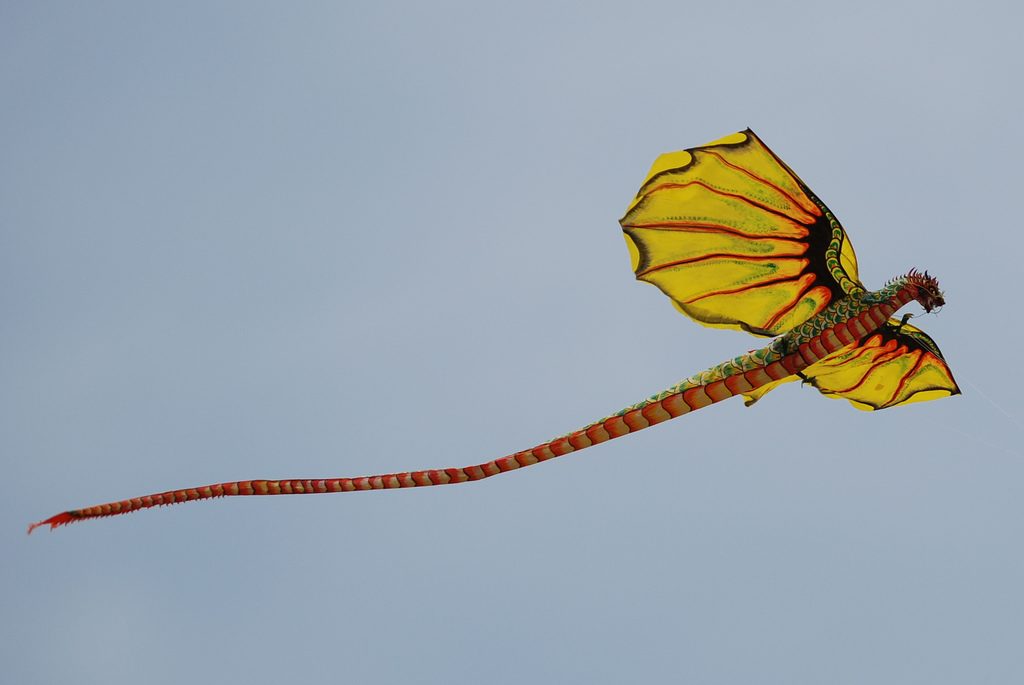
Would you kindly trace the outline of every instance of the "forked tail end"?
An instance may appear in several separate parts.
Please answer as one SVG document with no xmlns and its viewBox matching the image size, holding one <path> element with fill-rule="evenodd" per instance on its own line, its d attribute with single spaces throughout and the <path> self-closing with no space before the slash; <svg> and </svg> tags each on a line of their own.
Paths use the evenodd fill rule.
<svg viewBox="0 0 1024 685">
<path fill-rule="evenodd" d="M 76 518 L 69 512 L 63 512 L 48 519 L 30 525 L 27 534 L 31 534 L 35 528 L 46 525 L 50 526 L 52 530 L 62 525 L 66 525 L 76 520 Z"/>
</svg>

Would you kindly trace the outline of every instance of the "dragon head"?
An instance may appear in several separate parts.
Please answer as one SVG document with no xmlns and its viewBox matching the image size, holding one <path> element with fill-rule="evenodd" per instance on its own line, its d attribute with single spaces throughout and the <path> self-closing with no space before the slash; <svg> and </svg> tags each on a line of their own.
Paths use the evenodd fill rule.
<svg viewBox="0 0 1024 685">
<path fill-rule="evenodd" d="M 905 277 L 907 284 L 910 288 L 916 301 L 920 303 L 927 314 L 936 308 L 941 307 L 945 304 L 944 296 L 938 285 L 937 279 L 929 275 L 926 270 L 923 274 L 913 268 Z"/>
</svg>

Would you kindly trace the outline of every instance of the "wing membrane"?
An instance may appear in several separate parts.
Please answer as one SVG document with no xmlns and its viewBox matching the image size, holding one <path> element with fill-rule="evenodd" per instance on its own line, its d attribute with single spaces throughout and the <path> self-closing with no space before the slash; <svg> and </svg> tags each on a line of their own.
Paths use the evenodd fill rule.
<svg viewBox="0 0 1024 685">
<path fill-rule="evenodd" d="M 805 381 L 814 386 L 828 398 L 849 400 L 857 409 L 876 410 L 958 394 L 961 393 L 938 347 L 930 337 L 918 328 L 891 319 L 878 331 L 808 367 L 802 372 Z M 796 380 L 798 375 L 780 381 L 776 381 L 744 395 L 748 407 L 780 383 Z"/>
<path fill-rule="evenodd" d="M 677 309 L 704 325 L 745 330 L 760 335 L 776 335 L 799 325 L 848 292 L 863 289 L 858 280 L 855 255 L 839 223 L 798 177 L 748 129 L 708 145 L 660 156 L 621 222 L 638 279 L 652 283 L 670 297 Z"/>
</svg>

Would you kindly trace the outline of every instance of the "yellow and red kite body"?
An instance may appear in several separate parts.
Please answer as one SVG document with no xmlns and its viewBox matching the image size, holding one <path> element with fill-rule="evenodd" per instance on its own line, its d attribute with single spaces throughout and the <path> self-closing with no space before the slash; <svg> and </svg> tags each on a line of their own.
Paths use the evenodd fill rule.
<svg viewBox="0 0 1024 685">
<path fill-rule="evenodd" d="M 750 404 L 781 383 L 801 379 L 828 397 L 846 399 L 861 409 L 876 410 L 960 393 L 938 348 L 927 334 L 891 316 L 905 304 L 915 300 L 928 312 L 945 303 L 936 279 L 914 270 L 871 293 L 860 284 L 855 253 L 837 219 L 788 166 L 749 129 L 703 146 L 659 156 L 621 222 L 637 278 L 655 285 L 669 296 L 677 309 L 703 325 L 738 329 L 762 336 L 777 336 L 769 345 L 703 371 L 658 394 L 578 430 L 527 450 L 474 466 L 349 478 L 239 481 L 173 491 L 61 513 L 28 528 L 49 524 L 52 528 L 85 518 L 110 516 L 150 507 L 225 496 L 324 493 L 437 485 L 478 480 L 573 452 L 651 426 L 740 394 Z"/>
</svg>

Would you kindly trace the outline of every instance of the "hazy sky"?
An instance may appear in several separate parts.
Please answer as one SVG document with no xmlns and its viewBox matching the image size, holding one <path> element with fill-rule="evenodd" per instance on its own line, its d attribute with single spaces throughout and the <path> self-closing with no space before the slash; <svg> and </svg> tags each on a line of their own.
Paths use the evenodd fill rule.
<svg viewBox="0 0 1024 685">
<path fill-rule="evenodd" d="M 0 10 L 0 471 L 0 669 L 4 683 L 43 684 L 324 681 L 418 683 L 1016 683 L 1024 680 L 1024 376 L 1017 358 L 1021 337 L 1022 10 L 1019 2 L 636 2 L 10 3 Z M 869 288 L 916 267 L 938 275 L 949 305 L 914 321 L 939 343 L 965 395 L 870 414 L 791 383 L 748 410 L 735 399 L 639 434 L 481 483 L 410 491 L 217 500 L 24 534 L 28 524 L 64 510 L 160 491 L 237 479 L 350 476 L 473 464 L 529 447 L 606 415 L 764 342 L 738 332 L 706 329 L 679 315 L 657 289 L 634 280 L 618 221 L 657 154 L 705 143 L 750 125 L 844 221 Z"/>
</svg>

